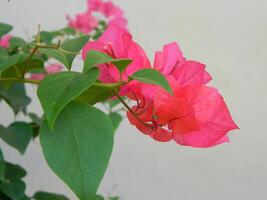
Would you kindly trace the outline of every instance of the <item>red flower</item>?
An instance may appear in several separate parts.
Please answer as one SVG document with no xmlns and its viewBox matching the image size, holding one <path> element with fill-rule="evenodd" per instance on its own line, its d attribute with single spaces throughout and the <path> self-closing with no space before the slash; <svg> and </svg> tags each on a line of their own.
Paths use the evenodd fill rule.
<svg viewBox="0 0 267 200">
<path fill-rule="evenodd" d="M 166 76 L 172 88 L 174 95 L 170 94 L 158 86 L 140 83 L 138 88 L 131 97 L 136 99 L 137 105 L 132 108 L 134 115 L 130 112 L 126 113 L 131 124 L 135 125 L 139 130 L 145 134 L 149 135 L 156 140 L 163 142 L 173 140 L 182 145 L 197 147 L 210 147 L 228 141 L 227 134 L 230 130 L 238 128 L 234 122 L 222 97 L 216 89 L 204 85 L 211 81 L 211 76 L 205 70 L 205 65 L 195 61 L 186 60 L 183 56 L 177 44 L 173 43 L 164 46 L 163 52 L 157 52 L 155 57 L 154 68 L 158 70 Z"/>
</svg>

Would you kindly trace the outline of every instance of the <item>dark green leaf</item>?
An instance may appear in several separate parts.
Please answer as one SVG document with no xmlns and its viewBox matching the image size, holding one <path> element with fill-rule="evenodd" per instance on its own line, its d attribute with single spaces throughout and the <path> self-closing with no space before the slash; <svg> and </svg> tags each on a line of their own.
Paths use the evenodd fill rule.
<svg viewBox="0 0 267 200">
<path fill-rule="evenodd" d="M 31 200 L 31 198 L 27 197 L 29 196 L 24 195 L 20 200 Z"/>
<path fill-rule="evenodd" d="M 4 181 L 5 179 L 5 163 L 2 151 L 0 148 L 0 181 Z"/>
<path fill-rule="evenodd" d="M 112 122 L 114 130 L 116 130 L 121 122 L 122 120 L 122 116 L 120 114 L 113 112 L 108 115 Z"/>
<path fill-rule="evenodd" d="M 10 125 L 10 126 L 6 128 L 0 125 L 0 137 L 8 144 L 16 149 L 23 155 L 29 143 L 33 133 L 32 134 L 32 129 L 30 125 L 28 123 L 22 122 L 15 122 Z"/>
<path fill-rule="evenodd" d="M 58 117 L 52 132 L 45 120 L 40 129 L 40 140 L 44 155 L 51 169 L 73 190 L 80 200 L 86 200 L 91 199 L 94 197 L 98 187 L 107 167 L 113 146 L 113 131 L 112 125 L 108 117 L 101 111 L 89 105 L 73 101 L 67 105 Z"/>
<path fill-rule="evenodd" d="M 24 195 L 25 189 L 26 187 L 24 182 L 20 180 L 16 180 L 18 181 L 10 182 L 1 182 L 0 185 L 0 190 L 7 196 L 13 200 L 21 200 L 21 199 Z"/>
<path fill-rule="evenodd" d="M 48 75 L 40 84 L 37 92 L 46 116 L 46 118 L 51 128 L 52 128 L 56 118 L 60 111 L 72 100 L 78 96 L 92 85 L 96 80 L 100 71 L 96 67 L 84 73 L 72 72 L 64 72 Z"/>
<path fill-rule="evenodd" d="M 136 72 L 132 75 L 130 77 L 131 79 L 138 80 L 138 81 L 146 83 L 151 84 L 159 85 L 160 86 L 167 91 L 172 94 L 172 90 L 168 82 L 164 76 L 157 70 L 151 69 L 143 69 Z"/>
<path fill-rule="evenodd" d="M 13 28 L 11 25 L 4 23 L 0 23 L 0 38 L 4 35 L 10 32 Z"/>
<path fill-rule="evenodd" d="M 5 179 L 9 181 L 12 181 L 19 180 L 26 176 L 27 173 L 26 172 L 21 166 L 7 162 L 5 162 L 5 169 L 6 167 L 5 174 Z"/>
<path fill-rule="evenodd" d="M 41 192 L 36 192 L 33 197 L 34 200 L 68 200 L 68 198 L 63 195 L 51 193 L 40 191 Z"/>
<path fill-rule="evenodd" d="M 72 67 L 69 64 L 66 54 L 65 54 L 59 50 L 57 49 L 52 49 L 43 48 L 39 49 L 40 52 L 59 61 L 65 65 L 69 70 Z"/>
<path fill-rule="evenodd" d="M 11 107 L 16 115 L 20 111 L 26 113 L 26 108 L 29 104 L 31 100 L 26 94 L 25 87 L 23 84 L 18 83 L 11 86 L 11 87 L 6 90 L 3 88 L 5 87 L 0 84 L 0 99 L 4 99 Z"/>
<path fill-rule="evenodd" d="M 95 84 L 86 90 L 75 99 L 76 100 L 80 102 L 89 104 L 94 105 L 95 103 L 103 101 L 115 95 L 112 92 L 112 88 L 106 87 L 104 87 L 99 84 Z"/>
<path fill-rule="evenodd" d="M 63 43 L 62 42 L 61 48 L 69 52 L 72 52 L 72 54 L 66 54 L 67 59 L 68 63 L 68 68 L 69 70 L 71 66 L 73 61 L 77 54 L 77 52 L 81 52 L 80 51 L 85 44 L 89 39 L 89 36 L 84 36 L 73 39 L 67 40 Z"/>
<path fill-rule="evenodd" d="M 92 50 L 88 52 L 86 58 L 84 65 L 84 71 L 86 71 L 91 68 L 100 64 L 108 63 L 112 63 L 113 64 L 117 67 L 120 72 L 123 72 L 124 70 L 132 61 L 128 59 L 114 59 L 106 54 L 103 53 L 98 51 L 97 51 Z"/>
</svg>

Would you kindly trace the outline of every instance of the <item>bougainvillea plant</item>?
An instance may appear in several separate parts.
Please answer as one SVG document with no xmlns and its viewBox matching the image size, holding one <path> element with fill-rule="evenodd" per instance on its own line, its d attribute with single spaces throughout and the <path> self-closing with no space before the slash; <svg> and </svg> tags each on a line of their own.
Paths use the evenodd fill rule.
<svg viewBox="0 0 267 200">
<path fill-rule="evenodd" d="M 212 76 L 205 70 L 205 65 L 199 62 L 185 58 L 177 43 L 173 42 L 163 46 L 162 50 L 156 51 L 153 64 L 149 60 L 141 46 L 134 41 L 126 26 L 127 22 L 121 9 L 110 1 L 94 0 L 88 0 L 88 7 L 86 11 L 73 17 L 67 16 L 68 23 L 67 27 L 53 31 L 43 31 L 38 26 L 38 32 L 30 42 L 10 34 L 13 26 L 0 22 L 0 101 L 5 101 L 12 109 L 15 115 L 22 112 L 28 121 L 16 121 L 7 126 L 0 125 L 0 138 L 23 155 L 30 141 L 39 139 L 47 163 L 57 176 L 65 182 L 80 200 L 105 199 L 100 195 L 96 195 L 100 183 L 108 165 L 113 146 L 114 134 L 122 119 L 122 115 L 126 115 L 130 123 L 140 132 L 159 142 L 167 142 L 172 140 L 177 144 L 194 147 L 205 148 L 214 146 L 229 141 L 227 135 L 229 131 L 239 128 L 234 122 L 222 97 L 215 88 L 208 86 Z M 64 200 L 69 199 L 62 195 L 40 191 L 29 197 L 25 193 L 25 184 L 23 180 L 26 172 L 21 166 L 8 162 L 0 150 L 0 200 L 25 200 L 29 199 L 42 200 Z M 37 94 L 44 112 L 43 116 L 26 111 L 31 99 L 26 95 L 25 84 L 32 84 L 36 85 Z M 74 59 L 81 58 L 83 64 L 78 71 L 73 71 Z M 120 199 L 118 197 L 106 197 L 110 200 Z"/>
</svg>

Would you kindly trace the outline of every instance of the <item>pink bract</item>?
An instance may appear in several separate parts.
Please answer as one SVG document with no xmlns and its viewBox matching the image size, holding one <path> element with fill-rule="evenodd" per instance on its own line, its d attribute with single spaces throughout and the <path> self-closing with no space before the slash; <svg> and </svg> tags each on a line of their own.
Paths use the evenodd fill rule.
<svg viewBox="0 0 267 200">
<path fill-rule="evenodd" d="M 96 41 L 89 41 L 84 47 L 82 51 L 82 56 L 84 60 L 88 51 L 92 50 L 96 50 L 105 53 L 113 58 L 117 58 L 132 59 L 132 63 L 126 68 L 122 76 L 123 79 L 127 79 L 128 76 L 132 74 L 138 70 L 143 68 L 150 67 L 149 61 L 145 53 L 141 47 L 137 43 L 132 40 L 132 36 L 126 31 L 116 26 L 110 25 L 100 38 Z M 100 81 L 107 83 L 120 81 L 120 74 L 118 70 L 114 65 L 110 64 L 103 64 L 99 65 L 100 73 Z"/>
<path fill-rule="evenodd" d="M 0 40 L 0 46 L 6 48 L 10 47 L 9 46 L 9 42 L 12 37 L 11 35 L 7 35 L 3 36 Z"/>
<path fill-rule="evenodd" d="M 138 120 L 129 112 L 127 114 L 129 121 L 145 134 L 149 135 L 155 140 L 163 142 L 173 140 L 179 144 L 188 146 L 204 148 L 214 146 L 229 141 L 227 134 L 230 131 L 238 128 L 234 122 L 226 105 L 222 97 L 215 88 L 205 86 L 212 78 L 205 69 L 205 65 L 199 62 L 185 59 L 179 47 L 175 42 L 164 46 L 163 50 L 155 53 L 154 68 L 160 71 L 166 78 L 169 82 L 174 94 L 170 94 L 158 86 L 147 84 L 139 83 L 137 91 L 130 90 L 133 94 L 138 105 L 132 108 L 136 116 L 141 119 L 144 123 L 142 123 Z"/>
</svg>

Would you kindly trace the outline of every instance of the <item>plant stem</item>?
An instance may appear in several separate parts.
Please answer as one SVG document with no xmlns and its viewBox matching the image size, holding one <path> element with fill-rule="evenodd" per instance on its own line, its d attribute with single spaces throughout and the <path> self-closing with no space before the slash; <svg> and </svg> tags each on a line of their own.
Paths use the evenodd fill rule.
<svg viewBox="0 0 267 200">
<path fill-rule="evenodd" d="M 3 81 L 11 82 L 9 81 L 13 82 L 17 82 L 28 83 L 34 84 L 38 84 L 41 82 L 38 80 L 29 79 L 21 78 L 0 78 L 0 82 Z"/>
<path fill-rule="evenodd" d="M 135 113 L 121 97 L 115 89 L 114 92 L 115 95 L 118 99 L 126 108 L 141 124 L 147 127 L 151 128 L 151 127 L 150 125 L 143 122 Z"/>
</svg>

